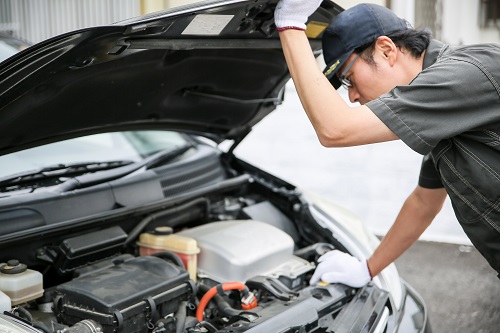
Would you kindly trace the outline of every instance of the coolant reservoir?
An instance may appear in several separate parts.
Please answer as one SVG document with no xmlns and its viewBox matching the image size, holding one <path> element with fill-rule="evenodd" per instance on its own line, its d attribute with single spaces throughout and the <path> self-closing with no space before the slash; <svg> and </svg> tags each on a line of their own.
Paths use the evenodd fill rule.
<svg viewBox="0 0 500 333">
<path fill-rule="evenodd" d="M 184 264 L 192 280 L 196 281 L 197 269 L 197 255 L 200 251 L 197 245 L 197 242 L 194 238 L 172 234 L 168 228 L 163 229 L 160 227 L 154 230 L 156 231 L 141 234 L 137 243 L 139 250 L 141 256 L 145 256 L 160 252 L 167 251 L 173 252 L 178 255 Z"/>
<path fill-rule="evenodd" d="M 33 270 L 28 269 L 26 265 L 21 263 L 17 260 L 10 260 L 6 263 L 0 264 L 0 290 L 10 298 L 12 306 L 24 303 L 31 300 L 41 297 L 43 294 L 43 278 L 41 273 Z"/>
</svg>

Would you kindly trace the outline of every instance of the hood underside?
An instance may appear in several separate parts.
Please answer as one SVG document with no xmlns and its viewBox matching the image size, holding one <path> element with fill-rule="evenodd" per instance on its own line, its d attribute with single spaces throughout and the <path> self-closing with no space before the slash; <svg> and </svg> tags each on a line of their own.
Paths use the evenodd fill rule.
<svg viewBox="0 0 500 333">
<path fill-rule="evenodd" d="M 37 44 L 19 53 L 0 64 L 0 155 L 52 142 L 88 134 L 121 130 L 154 129 L 170 129 L 186 131 L 208 136 L 217 141 L 242 138 L 259 121 L 273 110 L 283 97 L 283 87 L 290 77 L 274 24 L 273 14 L 277 1 L 234 1 L 208 1 L 124 21 L 112 25 L 84 29 L 58 36 Z M 326 2 L 311 18 L 316 28 L 329 21 L 341 10 L 334 3 Z M 313 50 L 317 55 L 321 50 L 321 30 L 309 39 Z"/>
</svg>

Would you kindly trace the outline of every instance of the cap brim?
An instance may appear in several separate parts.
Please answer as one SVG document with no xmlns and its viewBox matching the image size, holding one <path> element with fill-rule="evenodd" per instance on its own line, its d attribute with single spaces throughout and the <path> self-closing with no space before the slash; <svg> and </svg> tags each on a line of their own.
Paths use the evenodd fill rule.
<svg viewBox="0 0 500 333">
<path fill-rule="evenodd" d="M 323 72 L 335 89 L 339 89 L 342 84 L 338 78 L 336 74 L 344 64 L 349 56 L 355 51 L 350 51 L 339 58 L 335 60 L 328 63 Z"/>
</svg>

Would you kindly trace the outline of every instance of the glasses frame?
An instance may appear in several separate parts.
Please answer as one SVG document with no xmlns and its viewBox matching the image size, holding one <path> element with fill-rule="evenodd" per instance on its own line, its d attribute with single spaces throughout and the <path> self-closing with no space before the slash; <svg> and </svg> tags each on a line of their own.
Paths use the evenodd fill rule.
<svg viewBox="0 0 500 333">
<path fill-rule="evenodd" d="M 347 89 L 350 87 L 352 87 L 352 82 L 347 78 L 345 76 L 347 73 L 351 68 L 360 55 L 360 53 L 358 53 L 350 62 L 341 73 L 338 77 L 338 78 L 342 85 L 343 86 Z"/>
</svg>

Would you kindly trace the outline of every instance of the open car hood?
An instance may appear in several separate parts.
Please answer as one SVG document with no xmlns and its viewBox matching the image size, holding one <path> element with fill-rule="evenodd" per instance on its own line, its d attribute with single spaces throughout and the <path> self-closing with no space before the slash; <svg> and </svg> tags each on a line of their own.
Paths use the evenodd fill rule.
<svg viewBox="0 0 500 333">
<path fill-rule="evenodd" d="M 205 1 L 116 23 L 112 25 L 89 28 L 60 35 L 37 44 L 0 63 L 0 155 L 56 141 L 99 132 L 146 129 L 170 129 L 193 132 L 210 137 L 219 142 L 226 139 L 242 139 L 252 127 L 282 102 L 284 85 L 290 77 L 274 24 L 273 15 L 277 0 L 227 1 Z M 313 50 L 318 56 L 321 51 L 321 34 L 326 25 L 342 8 L 326 0 L 312 17 L 308 32 Z"/>
</svg>

